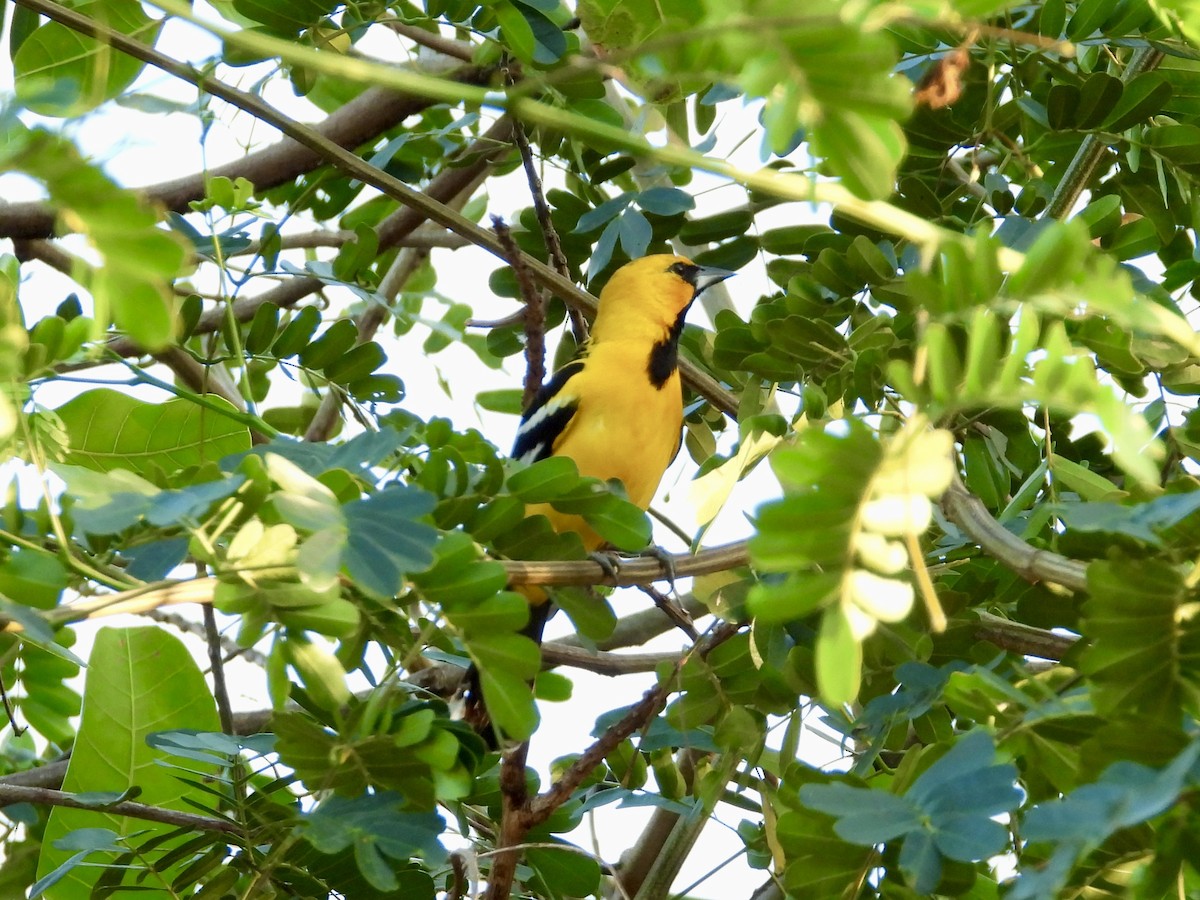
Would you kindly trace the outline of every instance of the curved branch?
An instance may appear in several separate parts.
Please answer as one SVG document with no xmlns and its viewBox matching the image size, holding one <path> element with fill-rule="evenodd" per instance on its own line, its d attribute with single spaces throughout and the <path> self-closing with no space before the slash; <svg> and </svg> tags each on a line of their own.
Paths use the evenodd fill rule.
<svg viewBox="0 0 1200 900">
<path fill-rule="evenodd" d="M 983 551 L 1006 567 L 1032 582 L 1042 581 L 1060 585 L 1076 592 L 1087 592 L 1086 564 L 1050 551 L 1035 548 L 1009 531 L 992 516 L 983 503 L 969 493 L 955 469 L 954 479 L 942 498 L 941 505 L 945 514 L 981 547 Z"/>
</svg>

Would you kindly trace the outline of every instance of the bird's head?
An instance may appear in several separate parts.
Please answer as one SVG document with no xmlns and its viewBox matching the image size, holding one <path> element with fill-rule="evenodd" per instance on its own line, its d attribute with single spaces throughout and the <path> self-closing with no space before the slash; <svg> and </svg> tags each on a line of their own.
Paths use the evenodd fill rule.
<svg viewBox="0 0 1200 900">
<path fill-rule="evenodd" d="M 605 330 L 605 320 L 621 321 L 620 328 L 630 329 L 633 318 L 676 333 L 682 326 L 683 317 L 693 301 L 701 292 L 733 275 L 731 271 L 698 265 L 686 258 L 669 254 L 658 254 L 640 258 L 623 266 L 612 275 L 599 296 L 599 309 L 594 337 Z"/>
</svg>

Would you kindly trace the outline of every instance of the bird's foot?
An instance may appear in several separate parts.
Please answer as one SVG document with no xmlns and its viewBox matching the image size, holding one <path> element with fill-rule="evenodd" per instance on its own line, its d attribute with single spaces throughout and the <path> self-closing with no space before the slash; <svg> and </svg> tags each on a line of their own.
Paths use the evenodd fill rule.
<svg viewBox="0 0 1200 900">
<path fill-rule="evenodd" d="M 606 577 L 616 584 L 619 574 L 621 566 L 621 558 L 614 552 L 597 551 L 589 554 L 589 558 L 595 562 L 603 571 Z"/>
</svg>

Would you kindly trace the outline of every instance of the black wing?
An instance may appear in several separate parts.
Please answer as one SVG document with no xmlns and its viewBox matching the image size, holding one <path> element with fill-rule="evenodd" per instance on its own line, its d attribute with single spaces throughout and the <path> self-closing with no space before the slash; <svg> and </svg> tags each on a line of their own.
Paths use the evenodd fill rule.
<svg viewBox="0 0 1200 900">
<path fill-rule="evenodd" d="M 556 441 L 578 409 L 578 400 L 563 390 L 569 380 L 583 370 L 584 362 L 578 360 L 561 367 L 539 390 L 530 406 L 523 414 L 513 447 L 512 456 L 519 461 L 530 463 L 544 459 L 551 455 Z"/>
</svg>

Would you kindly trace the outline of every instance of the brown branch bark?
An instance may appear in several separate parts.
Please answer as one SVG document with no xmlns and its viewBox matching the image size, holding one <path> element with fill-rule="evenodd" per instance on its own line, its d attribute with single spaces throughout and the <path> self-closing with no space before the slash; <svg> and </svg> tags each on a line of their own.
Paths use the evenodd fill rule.
<svg viewBox="0 0 1200 900">
<path fill-rule="evenodd" d="M 976 637 L 988 641 L 1005 650 L 1023 655 L 1056 661 L 1060 661 L 1079 640 L 1076 636 L 1066 635 L 1008 620 L 986 612 L 979 612 L 979 624 L 975 630 Z"/>
<path fill-rule="evenodd" d="M 748 552 L 744 541 L 692 553 L 668 555 L 669 564 L 656 557 L 641 557 L 624 562 L 614 578 L 593 560 L 532 562 L 502 560 L 510 584 L 560 585 L 564 584 L 585 585 L 614 584 L 620 586 L 711 573 L 737 567 L 748 563 Z M 54 611 L 49 617 L 56 626 L 98 617 L 127 613 L 139 614 L 166 606 L 184 603 L 211 603 L 218 583 L 216 577 L 182 581 L 166 581 L 65 605 Z M 17 623 L 8 622 L 2 630 L 21 631 Z"/>
<path fill-rule="evenodd" d="M 213 817 L 167 809 L 130 801 L 124 801 L 100 807 L 94 804 L 80 801 L 75 794 L 42 787 L 21 786 L 4 782 L 0 787 L 0 806 L 23 802 L 28 803 L 94 811 L 124 816 L 202 831 L 213 831 L 230 834 L 240 833 L 241 829 L 237 824 Z"/>
<path fill-rule="evenodd" d="M 417 26 L 404 23 L 394 20 L 386 20 L 382 23 L 395 33 L 412 41 L 417 44 L 449 57 L 465 62 L 471 62 L 477 48 L 471 44 L 451 39 L 434 32 L 427 31 Z"/>
<path fill-rule="evenodd" d="M 1063 586 L 1077 592 L 1087 592 L 1086 564 L 1050 551 L 1035 548 L 1010 532 L 993 517 L 982 502 L 969 493 L 955 470 L 954 480 L 941 499 L 942 509 L 950 520 L 981 546 L 985 553 L 1031 582 L 1043 581 Z"/>
<path fill-rule="evenodd" d="M 503 769 L 501 775 L 504 806 L 501 831 L 487 893 L 487 900 L 505 900 L 509 897 L 519 855 L 519 845 L 529 830 L 546 821 L 578 788 L 601 761 L 623 741 L 647 725 L 656 714 L 673 688 L 675 678 L 671 675 L 663 679 L 644 694 L 643 698 L 617 723 L 586 749 L 546 791 L 530 800 L 514 792 L 511 798 L 505 791 Z M 714 632 L 696 645 L 692 652 L 704 655 L 738 632 L 738 626 L 726 623 L 718 626 Z M 520 759 L 521 790 L 524 790 L 524 759 L 527 743 L 513 752 L 513 759 Z M 682 658 L 676 662 L 676 673 L 683 662 Z"/>
<path fill-rule="evenodd" d="M 20 4 L 81 33 L 104 40 L 116 50 L 146 62 L 225 100 L 261 120 L 278 128 L 295 141 L 321 155 L 325 161 L 418 211 L 418 215 L 440 224 L 501 258 L 503 254 L 496 237 L 440 203 L 371 165 L 343 147 L 331 143 L 311 128 L 284 115 L 257 97 L 229 86 L 212 77 L 201 75 L 188 66 L 162 54 L 119 32 L 50 0 L 17 0 Z M 735 397 L 713 378 L 686 359 L 680 359 L 680 368 L 684 383 L 722 412 L 736 419 L 738 405 Z M 572 307 L 595 313 L 596 299 L 560 274 L 536 259 L 528 258 L 526 264 L 537 281 L 544 287 L 554 292 Z M 302 285 L 291 289 L 302 297 L 311 292 Z"/>
<path fill-rule="evenodd" d="M 204 198 L 206 180 L 216 177 L 245 178 L 261 191 L 283 184 L 311 171 L 328 161 L 323 155 L 288 136 L 276 143 L 224 165 L 208 170 L 136 189 L 152 202 L 175 212 L 187 212 L 191 201 Z M 313 127 L 314 132 L 339 147 L 350 149 L 358 147 L 394 127 L 410 116 L 420 113 L 436 102 L 427 98 L 401 94 L 378 87 L 368 89 Z M 39 202 L 0 205 L 0 237 L 19 238 L 47 238 L 55 235 L 57 211 L 52 205 Z M 446 77 L 470 85 L 485 85 L 494 73 L 494 68 L 469 66 L 451 73 Z M 194 75 L 187 79 L 206 92 L 216 79 L 203 79 Z M 77 20 L 63 23 L 87 34 L 86 27 Z M 36 11 L 53 17 L 53 10 L 37 5 L 28 6 Z M 146 59 L 154 65 L 170 58 L 157 54 L 161 60 Z M 175 62 L 179 68 L 191 68 Z"/>
<path fill-rule="evenodd" d="M 524 305 L 525 358 L 526 362 L 522 396 L 522 409 L 529 409 L 542 386 L 545 376 L 545 305 L 543 297 L 533 284 L 523 260 L 523 255 L 513 239 L 509 227 L 499 216 L 492 216 L 493 229 L 500 242 L 520 289 Z"/>
<path fill-rule="evenodd" d="M 560 238 L 552 221 L 550 210 L 545 198 L 541 180 L 537 172 L 532 151 L 523 125 L 519 121 L 514 122 L 513 139 L 519 151 L 535 211 L 551 263 L 556 271 L 564 277 L 570 278 L 570 268 L 561 244 Z M 582 346 L 589 334 L 587 322 L 578 308 L 568 306 L 568 312 L 577 345 Z M 541 304 L 544 311 L 544 299 Z"/>
</svg>

